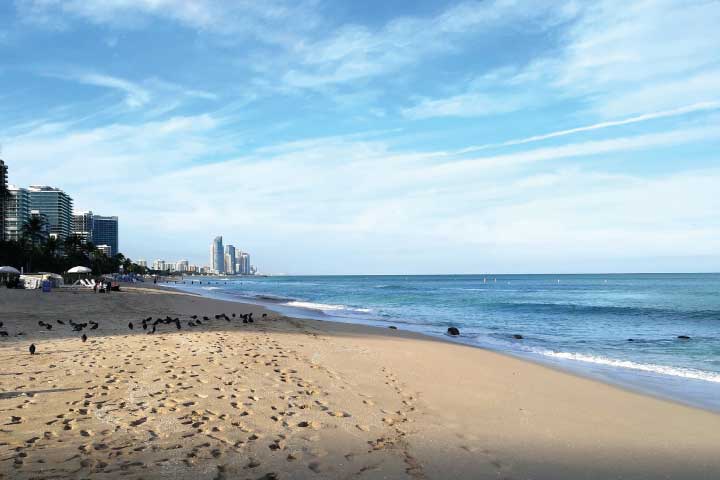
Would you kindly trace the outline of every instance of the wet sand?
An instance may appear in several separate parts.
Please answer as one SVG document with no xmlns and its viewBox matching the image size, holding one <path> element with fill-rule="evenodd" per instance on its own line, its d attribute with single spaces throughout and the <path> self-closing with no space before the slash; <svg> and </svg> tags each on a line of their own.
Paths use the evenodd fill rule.
<svg viewBox="0 0 720 480">
<path fill-rule="evenodd" d="M 573 479 L 646 478 L 715 479 L 720 477 L 720 415 L 652 398 L 503 355 L 396 330 L 290 318 L 252 306 L 204 298 L 157 288 L 125 288 L 125 292 L 102 294 L 68 289 L 52 292 L 4 290 L 0 288 L 0 319 L 9 335 L 0 339 L 0 478 L 186 478 L 190 479 L 281 478 L 402 478 Z M 142 318 L 180 317 L 182 329 L 161 324 L 154 335 L 142 329 Z M 67 321 L 99 323 L 98 329 L 74 332 Z M 198 327 L 187 326 L 192 314 L 211 318 Z M 244 325 L 237 315 L 253 311 L 255 323 Z M 35 356 L 27 351 L 32 342 L 38 347 Z M 38 325 L 39 321 L 52 324 L 52 331 Z M 225 312 L 232 320 L 214 319 Z"/>
</svg>

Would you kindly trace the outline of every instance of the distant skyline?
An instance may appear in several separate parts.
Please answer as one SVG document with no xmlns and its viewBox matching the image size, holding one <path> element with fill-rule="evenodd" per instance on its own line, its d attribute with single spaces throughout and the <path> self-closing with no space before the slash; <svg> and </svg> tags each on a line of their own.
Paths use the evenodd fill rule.
<svg viewBox="0 0 720 480">
<path fill-rule="evenodd" d="M 323 274 L 522 273 L 720 271 L 720 1 L 621 1 L 333 2 L 271 0 L 259 3 L 174 0 L 20 0 L 0 3 L 0 143 L 12 185 L 45 184 L 61 188 L 74 199 L 75 211 L 92 210 L 120 216 L 121 252 L 134 259 L 188 259 L 192 264 L 207 265 L 209 240 L 223 232 L 266 273 Z"/>
</svg>

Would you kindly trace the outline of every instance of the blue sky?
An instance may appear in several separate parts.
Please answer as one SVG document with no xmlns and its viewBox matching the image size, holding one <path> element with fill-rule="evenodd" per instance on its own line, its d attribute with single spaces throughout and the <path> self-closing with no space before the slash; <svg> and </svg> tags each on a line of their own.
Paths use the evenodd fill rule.
<svg viewBox="0 0 720 480">
<path fill-rule="evenodd" d="M 74 197 L 76 209 L 121 216 L 121 250 L 132 258 L 208 261 L 210 240 L 217 234 L 251 254 L 260 271 L 275 273 L 454 273 L 660 271 L 720 271 L 720 1 L 567 1 L 395 2 L 123 0 L 17 0 L 0 3 L 0 140 L 12 183 L 60 186 Z"/>
</svg>

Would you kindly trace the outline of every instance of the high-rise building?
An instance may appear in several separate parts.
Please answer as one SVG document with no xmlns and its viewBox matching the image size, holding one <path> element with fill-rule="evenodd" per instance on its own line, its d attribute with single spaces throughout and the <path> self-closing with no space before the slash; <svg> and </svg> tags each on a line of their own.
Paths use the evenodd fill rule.
<svg viewBox="0 0 720 480">
<path fill-rule="evenodd" d="M 92 240 L 95 245 L 108 245 L 111 249 L 111 255 L 115 255 L 119 253 L 118 228 L 118 216 L 109 216 L 93 215 L 93 223 Z"/>
<path fill-rule="evenodd" d="M 217 236 L 213 241 L 211 248 L 211 256 L 210 260 L 213 273 L 220 274 L 224 273 L 225 270 L 224 265 L 224 258 L 223 241 L 222 236 Z"/>
<path fill-rule="evenodd" d="M 187 260 L 181 260 L 177 262 L 175 267 L 176 271 L 181 272 L 188 272 L 189 270 L 189 261 Z"/>
<path fill-rule="evenodd" d="M 92 211 L 77 213 L 73 215 L 73 229 L 72 233 L 96 245 L 106 245 L 110 247 L 110 252 L 109 256 L 119 253 L 118 238 L 118 216 L 103 216 L 94 214 Z"/>
<path fill-rule="evenodd" d="M 141 267 L 147 267 L 147 261 L 143 259 L 140 259 L 136 261 L 135 264 Z"/>
<path fill-rule="evenodd" d="M 232 245 L 227 245 L 225 248 L 225 271 L 224 273 L 232 275 L 236 274 L 236 248 Z"/>
<path fill-rule="evenodd" d="M 153 262 L 153 270 L 157 270 L 164 271 L 166 270 L 166 263 L 164 260 L 158 259 Z"/>
<path fill-rule="evenodd" d="M 32 210 L 36 210 L 47 218 L 50 234 L 60 240 L 67 238 L 73 231 L 73 199 L 60 189 L 48 186 L 33 185 L 29 187 L 30 201 Z"/>
<path fill-rule="evenodd" d="M 96 245 L 97 250 L 109 257 L 113 255 L 112 252 L 112 247 L 108 245 L 103 244 L 101 245 Z"/>
<path fill-rule="evenodd" d="M 30 218 L 30 200 L 28 190 L 10 184 L 7 189 L 7 195 L 5 199 L 5 228 L 4 232 L 5 236 L 5 240 L 19 241 L 23 234 L 23 228 Z"/>
<path fill-rule="evenodd" d="M 72 234 L 82 238 L 86 242 L 93 241 L 93 214 L 92 210 L 87 212 L 75 213 L 73 216 L 73 230 Z"/>
<path fill-rule="evenodd" d="M 0 159 L 0 241 L 5 240 L 6 224 L 6 206 L 5 204 L 8 192 L 7 189 L 7 167 L 2 159 Z"/>
<path fill-rule="evenodd" d="M 244 275 L 250 275 L 250 258 L 249 253 L 241 252 L 238 258 L 238 273 Z"/>
</svg>

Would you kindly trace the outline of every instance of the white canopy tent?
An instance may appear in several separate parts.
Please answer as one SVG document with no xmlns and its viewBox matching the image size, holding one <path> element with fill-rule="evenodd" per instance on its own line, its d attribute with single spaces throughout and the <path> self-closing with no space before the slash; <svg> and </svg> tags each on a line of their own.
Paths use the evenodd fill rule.
<svg viewBox="0 0 720 480">
<path fill-rule="evenodd" d="M 85 274 L 93 272 L 90 268 L 82 266 L 77 266 L 68 270 L 67 273 L 76 274 Z"/>
</svg>

